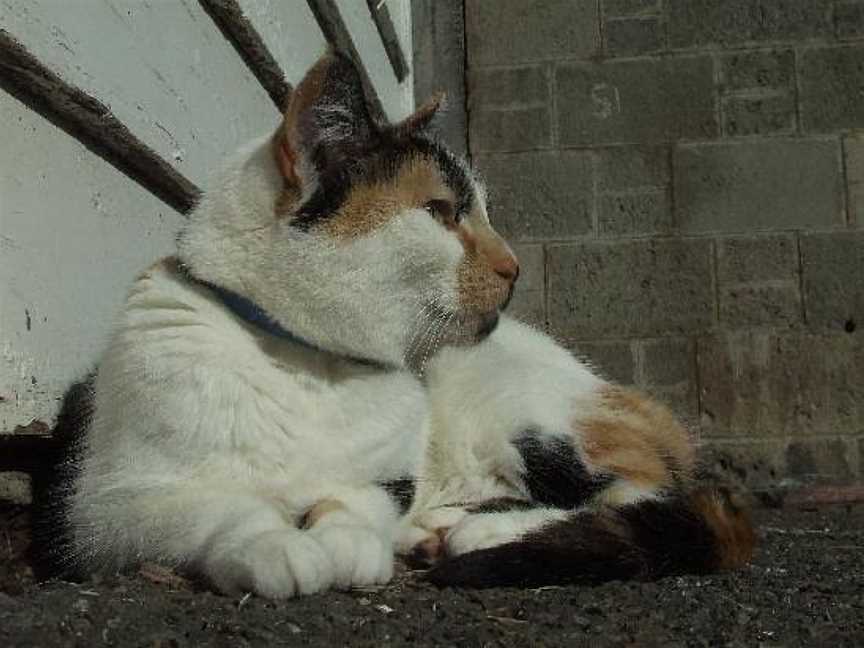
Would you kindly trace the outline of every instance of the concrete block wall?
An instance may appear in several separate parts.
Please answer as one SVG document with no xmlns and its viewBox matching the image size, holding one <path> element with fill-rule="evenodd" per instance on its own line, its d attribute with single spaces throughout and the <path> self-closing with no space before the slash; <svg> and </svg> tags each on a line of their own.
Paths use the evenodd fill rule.
<svg viewBox="0 0 864 648">
<path fill-rule="evenodd" d="M 729 471 L 755 488 L 816 482 L 844 483 L 862 480 L 864 443 L 864 100 L 864 2 L 857 0 L 466 0 L 465 14 L 469 150 L 490 187 L 492 221 L 512 241 L 522 260 L 523 276 L 514 301 L 515 312 L 547 328 L 617 381 L 642 387 L 665 400 L 701 434 L 713 467 Z"/>
</svg>

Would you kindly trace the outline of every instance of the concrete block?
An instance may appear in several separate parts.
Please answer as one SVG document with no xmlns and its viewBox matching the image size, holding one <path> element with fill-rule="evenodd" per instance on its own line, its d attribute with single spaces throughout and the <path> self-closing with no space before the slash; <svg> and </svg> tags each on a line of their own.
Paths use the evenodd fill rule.
<svg viewBox="0 0 864 648">
<path fill-rule="evenodd" d="M 674 48 L 702 47 L 712 45 L 736 45 L 752 42 L 779 41 L 796 41 L 817 38 L 830 38 L 833 32 L 831 17 L 833 0 L 761 0 L 757 2 L 750 0 L 671 0 L 667 3 L 668 11 L 668 30 L 670 46 Z"/>
<path fill-rule="evenodd" d="M 817 328 L 831 328 L 853 333 L 864 326 L 864 231 L 852 232 L 839 232 L 835 234 L 820 234 L 802 235 L 801 246 L 804 300 L 808 325 Z"/>
<path fill-rule="evenodd" d="M 515 151 L 524 151 L 551 147 L 551 122 L 550 111 L 546 106 L 513 110 L 499 111 L 484 111 L 469 115 L 470 144 L 473 153 Z"/>
<path fill-rule="evenodd" d="M 524 287 L 517 287 L 507 311 L 509 315 L 521 321 L 532 325 L 540 329 L 545 329 L 546 324 L 545 307 L 545 296 L 543 291 L 539 290 L 528 290 Z"/>
<path fill-rule="evenodd" d="M 514 244 L 510 247 L 516 255 L 519 262 L 519 275 L 517 283 L 517 290 L 521 289 L 529 291 L 543 291 L 545 286 L 545 263 L 543 246 L 538 244 Z"/>
<path fill-rule="evenodd" d="M 599 23 L 596 2 L 575 2 L 565 0 L 466 0 L 465 11 L 470 66 L 499 65 L 554 59 L 562 57 L 590 57 L 599 49 Z"/>
<path fill-rule="evenodd" d="M 729 287 L 721 287 L 719 292 L 720 312 L 720 322 L 724 327 L 733 328 L 756 326 L 769 326 L 789 328 L 800 326 L 803 322 L 801 299 L 797 282 L 783 282 L 778 285 L 740 285 Z"/>
<path fill-rule="evenodd" d="M 549 72 L 546 65 L 503 69 L 478 68 L 470 71 L 468 77 L 469 109 L 472 115 L 477 111 L 492 109 L 507 109 L 544 106 L 549 105 Z"/>
<path fill-rule="evenodd" d="M 836 37 L 840 39 L 853 38 L 859 38 L 864 36 L 864 5 L 858 0 L 845 2 L 841 1 L 835 4 L 834 14 Z"/>
<path fill-rule="evenodd" d="M 518 319 L 541 327 L 545 327 L 545 274 L 544 251 L 541 245 L 514 244 L 512 248 L 519 260 L 520 272 L 515 291 L 507 312 Z"/>
<path fill-rule="evenodd" d="M 722 483 L 754 490 L 774 489 L 786 476 L 786 463 L 785 456 L 787 443 L 779 439 L 716 443 L 707 438 L 703 447 L 702 458 L 706 470 L 720 479 Z"/>
<path fill-rule="evenodd" d="M 844 223 L 841 174 L 838 143 L 833 141 L 788 139 L 769 139 L 764 141 L 679 145 L 674 152 L 676 211 L 676 221 L 683 232 L 744 231 L 838 226 Z"/>
<path fill-rule="evenodd" d="M 556 67 L 557 103 L 561 145 L 595 145 L 607 143 L 656 142 L 688 138 L 714 138 L 719 132 L 715 109 L 712 60 L 706 56 L 648 60 L 613 61 L 605 63 L 566 63 Z"/>
<path fill-rule="evenodd" d="M 549 303 L 549 319 L 553 329 L 578 339 L 593 340 L 614 337 L 680 335 L 705 330 L 713 323 L 714 315 L 710 242 L 703 240 L 641 240 L 624 242 L 596 242 L 548 246 L 547 251 L 547 287 Z"/>
<path fill-rule="evenodd" d="M 807 132 L 827 132 L 864 127 L 864 103 L 861 99 L 860 89 L 864 82 L 864 44 L 844 47 L 804 50 L 800 58 L 801 117 L 803 129 Z"/>
<path fill-rule="evenodd" d="M 844 149 L 847 187 L 849 220 L 854 226 L 864 226 L 864 135 L 845 137 L 843 145 Z"/>
<path fill-rule="evenodd" d="M 633 18 L 607 19 L 605 25 L 606 51 L 610 56 L 622 56 L 643 54 L 656 52 L 665 48 L 665 32 L 664 25 L 658 17 L 635 17 Z"/>
<path fill-rule="evenodd" d="M 751 51 L 737 52 L 721 56 L 721 89 L 728 91 L 779 88 L 789 88 L 794 86 L 794 56 L 792 50 L 779 50 L 763 51 Z"/>
<path fill-rule="evenodd" d="M 598 235 L 604 237 L 649 234 L 667 234 L 675 231 L 670 199 L 668 190 L 606 195 L 600 197 L 598 203 Z"/>
<path fill-rule="evenodd" d="M 623 385 L 633 385 L 636 381 L 634 356 L 632 345 L 629 341 L 614 341 L 610 342 L 579 342 L 571 346 L 574 352 L 581 358 L 585 359 L 602 376 L 607 379 Z"/>
<path fill-rule="evenodd" d="M 699 339 L 697 356 L 701 389 L 701 429 L 708 436 L 763 437 L 829 435 L 859 433 L 864 412 L 864 343 L 860 336 L 842 334 L 821 336 L 797 332 L 780 334 L 765 332 L 742 332 L 708 336 Z"/>
<path fill-rule="evenodd" d="M 723 100 L 723 134 L 730 136 L 764 135 L 793 133 L 796 128 L 796 114 L 794 97 L 791 93 L 754 99 L 738 97 L 730 97 Z"/>
<path fill-rule="evenodd" d="M 719 239 L 717 245 L 718 280 L 721 285 L 780 280 L 792 280 L 797 278 L 799 269 L 797 242 L 795 235 L 785 234 L 750 237 L 730 237 Z"/>
<path fill-rule="evenodd" d="M 538 152 L 475 156 L 475 164 L 487 181 L 489 193 L 490 215 L 493 224 L 504 237 L 517 242 L 558 239 L 581 235 L 591 231 L 593 202 L 592 188 L 593 176 L 590 153 L 578 151 Z"/>
<path fill-rule="evenodd" d="M 696 375 L 696 345 L 694 340 L 690 338 L 667 338 L 654 340 L 646 340 L 641 343 L 641 373 L 640 382 L 645 385 L 656 386 L 672 386 L 676 385 L 694 383 Z"/>
<path fill-rule="evenodd" d="M 597 163 L 597 184 L 599 192 L 615 192 L 639 189 L 655 189 L 667 187 L 671 178 L 670 161 L 671 156 L 669 147 L 629 146 L 599 148 L 595 152 Z"/>
<path fill-rule="evenodd" d="M 603 0 L 604 15 L 617 17 L 624 16 L 634 16 L 655 15 L 660 13 L 660 0 Z"/>
<path fill-rule="evenodd" d="M 858 451 L 854 439 L 836 438 L 837 439 L 797 440 L 793 441 L 786 447 L 785 456 L 787 477 L 803 483 L 849 483 L 859 476 L 859 465 Z"/>
<path fill-rule="evenodd" d="M 735 484 L 758 491 L 773 490 L 779 486 L 793 489 L 805 486 L 809 483 L 825 483 L 842 484 L 851 481 L 860 474 L 860 454 L 856 451 L 854 438 L 837 438 L 787 441 L 778 439 L 732 442 L 718 442 L 708 439 L 703 452 L 705 468 L 722 479 L 724 483 Z"/>
</svg>

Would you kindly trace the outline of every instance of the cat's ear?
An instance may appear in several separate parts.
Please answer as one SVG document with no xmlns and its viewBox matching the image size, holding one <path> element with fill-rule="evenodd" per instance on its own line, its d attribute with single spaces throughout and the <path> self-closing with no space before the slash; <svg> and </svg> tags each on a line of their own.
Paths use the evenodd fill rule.
<svg viewBox="0 0 864 648">
<path fill-rule="evenodd" d="M 291 93 L 283 124 L 277 136 L 277 158 L 283 174 L 287 180 L 302 186 L 310 173 L 322 173 L 336 166 L 349 162 L 356 153 L 369 146 L 377 135 L 378 129 L 369 112 L 359 71 L 348 57 L 341 53 L 330 52 L 316 63 Z"/>
<path fill-rule="evenodd" d="M 443 92 L 439 92 L 428 99 L 411 115 L 391 127 L 400 136 L 405 136 L 428 129 L 439 110 L 445 107 L 446 103 L 446 94 Z"/>
</svg>

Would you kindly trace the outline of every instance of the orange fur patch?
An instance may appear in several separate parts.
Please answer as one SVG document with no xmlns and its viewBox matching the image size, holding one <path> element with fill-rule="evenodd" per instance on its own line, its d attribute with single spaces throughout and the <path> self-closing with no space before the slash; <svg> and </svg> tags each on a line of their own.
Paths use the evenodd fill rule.
<svg viewBox="0 0 864 648">
<path fill-rule="evenodd" d="M 345 202 L 334 216 L 322 224 L 322 230 L 334 238 L 344 240 L 360 237 L 368 234 L 384 224 L 405 208 L 420 208 L 430 200 L 439 199 L 454 202 L 455 198 L 452 191 L 443 180 L 437 165 L 424 157 L 415 157 L 406 161 L 391 180 L 382 183 L 362 184 L 352 187 Z"/>
<path fill-rule="evenodd" d="M 152 278 L 153 274 L 159 270 L 163 270 L 173 274 L 179 273 L 179 259 L 175 256 L 168 256 L 154 263 L 139 274 L 135 281 Z"/>
<path fill-rule="evenodd" d="M 756 535 L 746 508 L 732 500 L 731 496 L 723 491 L 711 488 L 704 488 L 693 492 L 690 496 L 691 508 L 703 518 L 713 533 L 718 544 L 718 569 L 735 569 L 748 563 L 752 557 L 756 542 Z"/>
<path fill-rule="evenodd" d="M 659 489 L 689 479 L 695 463 L 695 449 L 690 435 L 665 406 L 644 396 L 636 391 L 617 386 L 609 385 L 601 388 L 599 404 L 589 417 L 575 420 L 575 424 L 581 437 L 585 458 L 599 470 L 609 472 L 644 488 Z"/>
<path fill-rule="evenodd" d="M 340 510 L 344 510 L 344 505 L 340 501 L 332 499 L 325 499 L 318 502 L 307 511 L 303 517 L 301 525 L 302 529 L 310 529 L 326 515 Z"/>
</svg>

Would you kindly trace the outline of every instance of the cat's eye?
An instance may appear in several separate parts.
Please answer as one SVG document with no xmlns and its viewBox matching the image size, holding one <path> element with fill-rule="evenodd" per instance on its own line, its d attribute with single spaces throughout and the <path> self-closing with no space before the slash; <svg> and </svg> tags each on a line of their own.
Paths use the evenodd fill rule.
<svg viewBox="0 0 864 648">
<path fill-rule="evenodd" d="M 429 214 L 439 219 L 446 224 L 457 224 L 462 220 L 460 215 L 457 214 L 452 203 L 446 200 L 440 199 L 434 199 L 425 203 L 424 208 Z"/>
</svg>

